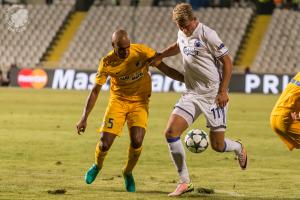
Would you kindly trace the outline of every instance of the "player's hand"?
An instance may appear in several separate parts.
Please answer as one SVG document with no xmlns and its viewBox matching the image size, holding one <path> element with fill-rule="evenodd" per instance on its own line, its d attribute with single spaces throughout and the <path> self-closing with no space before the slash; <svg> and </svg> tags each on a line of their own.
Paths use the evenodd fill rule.
<svg viewBox="0 0 300 200">
<path fill-rule="evenodd" d="M 146 61 L 146 65 L 155 67 L 159 65 L 162 61 L 162 57 L 161 54 L 158 53 L 156 54 L 152 57 L 150 58 Z"/>
<path fill-rule="evenodd" d="M 293 120 L 300 120 L 300 112 L 298 113 L 294 112 L 290 114 L 292 115 L 291 116 Z"/>
<path fill-rule="evenodd" d="M 76 125 L 78 135 L 81 135 L 82 132 L 83 134 L 87 126 L 87 123 L 86 119 L 81 119 Z"/>
<path fill-rule="evenodd" d="M 216 102 L 218 106 L 218 107 L 222 108 L 225 107 L 229 100 L 229 98 L 227 92 L 222 92 L 218 93 L 218 94 L 216 98 Z"/>
</svg>

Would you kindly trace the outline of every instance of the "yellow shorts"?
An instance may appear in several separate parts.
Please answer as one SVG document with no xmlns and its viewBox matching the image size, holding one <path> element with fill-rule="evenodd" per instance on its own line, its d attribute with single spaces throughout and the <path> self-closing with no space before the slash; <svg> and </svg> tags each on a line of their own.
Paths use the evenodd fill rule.
<svg viewBox="0 0 300 200">
<path fill-rule="evenodd" d="M 101 132 L 108 132 L 116 135 L 119 136 L 121 135 L 122 129 L 126 121 L 127 121 L 128 130 L 129 129 L 134 126 L 136 126 L 141 127 L 146 129 L 147 127 L 148 116 L 149 102 L 148 100 L 142 101 L 134 101 L 122 100 L 114 98 L 113 98 L 109 100 L 109 103 L 105 113 L 102 125 L 99 129 L 98 131 Z"/>
<path fill-rule="evenodd" d="M 282 141 L 286 144 L 289 149 L 289 150 L 293 150 L 294 148 L 299 149 L 300 147 L 300 121 L 298 121 L 292 120 L 291 116 L 277 115 L 273 115 L 270 117 L 270 121 L 272 129 L 277 133 Z"/>
</svg>

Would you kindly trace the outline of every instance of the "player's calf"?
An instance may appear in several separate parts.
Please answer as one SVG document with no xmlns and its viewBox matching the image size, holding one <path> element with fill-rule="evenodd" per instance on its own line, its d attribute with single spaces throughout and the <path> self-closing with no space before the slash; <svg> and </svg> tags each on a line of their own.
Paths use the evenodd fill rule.
<svg viewBox="0 0 300 200">
<path fill-rule="evenodd" d="M 215 143 L 211 143 L 211 146 L 213 150 L 217 152 L 222 152 L 220 153 L 224 152 L 225 147 L 225 143 L 223 142 L 221 143 L 217 142 Z"/>
</svg>

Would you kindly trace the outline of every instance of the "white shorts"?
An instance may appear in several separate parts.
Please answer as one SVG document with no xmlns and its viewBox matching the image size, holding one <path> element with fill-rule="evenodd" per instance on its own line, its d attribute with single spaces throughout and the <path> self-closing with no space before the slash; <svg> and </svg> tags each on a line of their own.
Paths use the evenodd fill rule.
<svg viewBox="0 0 300 200">
<path fill-rule="evenodd" d="M 176 114 L 184 118 L 187 122 L 189 126 L 203 113 L 206 119 L 206 126 L 212 130 L 225 131 L 226 125 L 228 105 L 228 102 L 224 108 L 219 108 L 216 103 L 215 100 L 216 96 L 210 97 L 202 97 L 204 96 L 188 93 L 184 93 L 186 94 L 183 94 L 178 102 L 175 106 L 173 111 L 172 114 Z"/>
</svg>

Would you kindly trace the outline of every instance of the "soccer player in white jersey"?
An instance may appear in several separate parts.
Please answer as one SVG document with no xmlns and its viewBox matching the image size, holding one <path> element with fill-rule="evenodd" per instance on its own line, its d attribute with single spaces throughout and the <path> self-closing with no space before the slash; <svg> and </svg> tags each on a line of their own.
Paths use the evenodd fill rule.
<svg viewBox="0 0 300 200">
<path fill-rule="evenodd" d="M 228 50 L 215 31 L 203 24 L 194 16 L 191 5 L 185 3 L 177 4 L 173 11 L 173 19 L 179 29 L 177 41 L 161 52 L 152 60 L 153 62 L 161 59 L 181 53 L 183 58 L 184 74 L 184 78 L 187 90 L 181 97 L 170 116 L 165 132 L 166 137 L 171 155 L 178 172 L 180 178 L 180 182 L 175 191 L 169 194 L 169 196 L 178 196 L 182 194 L 193 190 L 193 186 L 190 179 L 186 163 L 185 153 L 183 147 L 180 137 L 185 130 L 203 113 L 206 118 L 207 126 L 210 130 L 210 142 L 213 149 L 218 152 L 234 152 L 238 159 L 241 169 L 246 169 L 247 165 L 247 155 L 244 146 L 239 142 L 231 140 L 225 137 L 228 102 L 228 86 L 230 81 L 232 70 L 232 61 L 229 55 Z"/>
</svg>

